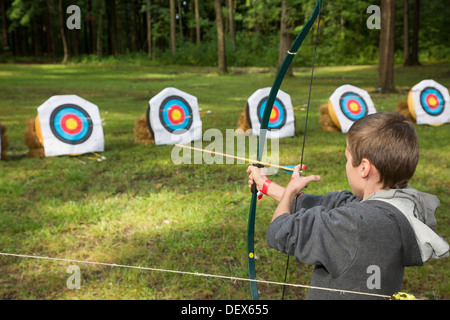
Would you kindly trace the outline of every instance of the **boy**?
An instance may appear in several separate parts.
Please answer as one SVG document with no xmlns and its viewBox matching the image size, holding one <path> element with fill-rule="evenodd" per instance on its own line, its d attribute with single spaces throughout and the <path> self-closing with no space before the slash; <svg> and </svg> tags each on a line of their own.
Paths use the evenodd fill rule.
<svg viewBox="0 0 450 320">
<path fill-rule="evenodd" d="M 396 113 L 376 113 L 365 117 L 355 122 L 347 133 L 346 164 L 347 178 L 353 193 L 348 191 L 334 192 L 320 196 L 307 195 L 300 192 L 310 183 L 320 181 L 320 176 L 300 177 L 298 165 L 286 189 L 272 182 L 255 167 L 249 167 L 249 186 L 256 182 L 257 189 L 279 201 L 266 235 L 267 244 L 274 249 L 293 256 L 301 262 L 315 266 L 311 281 L 311 286 L 391 296 L 400 290 L 405 266 L 420 266 L 428 259 L 448 256 L 449 245 L 433 232 L 436 222 L 434 214 L 441 202 L 435 196 L 420 192 L 406 185 L 414 174 L 419 157 L 418 139 L 413 125 L 404 117 Z M 380 299 L 380 297 L 315 289 L 309 289 L 306 299 Z"/>
</svg>

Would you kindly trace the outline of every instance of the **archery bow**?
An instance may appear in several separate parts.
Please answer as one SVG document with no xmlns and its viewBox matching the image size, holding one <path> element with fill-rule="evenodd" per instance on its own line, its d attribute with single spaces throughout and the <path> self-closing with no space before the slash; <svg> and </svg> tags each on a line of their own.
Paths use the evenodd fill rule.
<svg viewBox="0 0 450 320">
<path fill-rule="evenodd" d="M 314 9 L 312 13 L 291 46 L 277 74 L 271 89 L 266 105 L 261 122 L 258 144 L 257 161 L 261 161 L 270 115 L 278 92 L 285 75 L 294 57 L 302 43 L 318 16 L 321 9 L 323 0 L 317 0 Z M 254 244 L 255 218 L 256 214 L 257 194 L 256 185 L 253 184 L 251 201 L 249 213 L 247 236 L 247 260 L 249 279 L 256 280 Z M 251 296 L 253 300 L 259 300 L 259 295 L 256 281 L 250 281 L 250 286 Z M 308 110 L 309 108 L 309 101 L 308 103 Z"/>
</svg>

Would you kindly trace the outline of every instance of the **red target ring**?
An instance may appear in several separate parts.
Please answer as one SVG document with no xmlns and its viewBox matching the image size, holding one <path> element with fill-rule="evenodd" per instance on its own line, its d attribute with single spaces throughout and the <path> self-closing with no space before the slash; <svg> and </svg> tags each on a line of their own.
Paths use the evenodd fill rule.
<svg viewBox="0 0 450 320">
<path fill-rule="evenodd" d="M 74 114 L 67 114 L 62 117 L 61 122 L 61 127 L 66 133 L 74 135 L 74 134 L 78 134 L 82 129 L 82 122 L 80 118 Z"/>
<path fill-rule="evenodd" d="M 347 109 L 353 114 L 358 115 L 361 111 L 362 109 L 360 103 L 354 99 L 351 99 L 347 101 Z"/>
<path fill-rule="evenodd" d="M 183 123 L 186 117 L 184 111 L 181 106 L 177 105 L 172 105 L 168 111 L 168 117 L 171 123 L 175 125 L 177 125 Z"/>
</svg>

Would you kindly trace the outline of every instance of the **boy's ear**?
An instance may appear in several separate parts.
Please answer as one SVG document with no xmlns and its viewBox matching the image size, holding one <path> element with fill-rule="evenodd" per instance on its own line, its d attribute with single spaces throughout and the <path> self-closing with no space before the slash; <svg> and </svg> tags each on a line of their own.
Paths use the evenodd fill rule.
<svg viewBox="0 0 450 320">
<path fill-rule="evenodd" d="M 361 178 L 365 178 L 364 179 L 368 177 L 371 169 L 372 164 L 367 158 L 363 158 L 361 161 L 359 168 L 360 168 L 359 173 Z"/>
</svg>

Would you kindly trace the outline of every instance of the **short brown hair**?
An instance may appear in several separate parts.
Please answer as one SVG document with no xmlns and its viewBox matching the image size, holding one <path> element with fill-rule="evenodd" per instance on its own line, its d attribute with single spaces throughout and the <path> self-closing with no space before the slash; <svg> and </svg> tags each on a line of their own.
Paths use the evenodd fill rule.
<svg viewBox="0 0 450 320">
<path fill-rule="evenodd" d="M 367 158 L 377 168 L 384 188 L 398 189 L 406 187 L 408 182 L 412 177 L 415 171 L 419 158 L 419 145 L 417 135 L 413 124 L 403 116 L 397 113 L 375 113 L 364 117 L 353 124 L 347 134 L 347 147 L 353 159 L 352 165 L 355 167 L 359 165 L 363 158 Z"/>
</svg>

